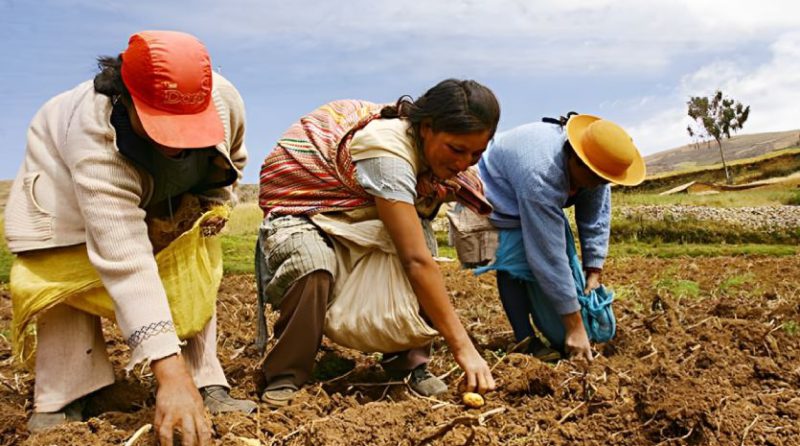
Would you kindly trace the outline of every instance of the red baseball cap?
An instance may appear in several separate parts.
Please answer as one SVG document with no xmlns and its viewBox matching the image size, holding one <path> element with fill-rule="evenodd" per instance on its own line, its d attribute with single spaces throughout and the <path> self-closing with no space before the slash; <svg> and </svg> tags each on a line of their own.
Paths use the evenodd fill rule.
<svg viewBox="0 0 800 446">
<path fill-rule="evenodd" d="M 180 149 L 203 148 L 217 145 L 224 140 L 224 127 L 212 99 L 212 70 L 209 55 L 204 45 L 195 37 L 186 33 L 171 31 L 143 31 L 130 36 L 128 47 L 122 55 L 122 79 L 131 96 L 138 115 L 146 133 L 154 141 L 164 146 Z"/>
</svg>

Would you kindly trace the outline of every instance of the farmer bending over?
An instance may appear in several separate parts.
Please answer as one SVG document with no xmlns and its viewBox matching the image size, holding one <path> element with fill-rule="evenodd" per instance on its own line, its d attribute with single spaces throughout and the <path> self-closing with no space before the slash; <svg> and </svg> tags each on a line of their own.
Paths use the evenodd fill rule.
<svg viewBox="0 0 800 446">
<path fill-rule="evenodd" d="M 243 103 L 236 89 L 225 79 L 214 73 L 205 46 L 190 34 L 166 31 L 148 31 L 134 34 L 120 57 L 99 57 L 100 74 L 47 102 L 34 117 L 29 129 L 25 159 L 12 188 L 5 212 L 5 238 L 18 258 L 10 279 L 15 309 L 39 305 L 37 298 L 63 285 L 47 278 L 66 268 L 65 258 L 83 253 L 97 273 L 113 303 L 114 315 L 132 355 L 127 370 L 142 362 L 149 363 L 157 381 L 155 427 L 162 444 L 172 444 L 173 428 L 182 430 L 184 444 L 209 444 L 211 427 L 205 417 L 204 405 L 213 413 L 229 411 L 252 412 L 255 402 L 231 399 L 223 371 L 216 354 L 216 321 L 213 305 L 206 309 L 204 328 L 181 344 L 175 326 L 145 219 L 154 215 L 172 219 L 182 193 L 198 194 L 203 208 L 232 201 L 232 184 L 237 181 L 246 162 Z M 37 308 L 34 406 L 28 429 L 35 432 L 60 423 L 82 419 L 82 410 L 91 393 L 114 382 L 114 373 L 106 351 L 99 318 L 72 306 L 77 295 L 58 295 L 43 308 Z M 39 273 L 44 285 L 33 293 L 14 277 L 34 263 L 51 265 Z M 226 224 L 222 217 L 204 221 L 206 236 L 219 231 Z"/>
<path fill-rule="evenodd" d="M 618 125 L 596 116 L 572 114 L 560 120 L 548 119 L 514 128 L 497 136 L 479 163 L 480 176 L 485 185 L 487 197 L 494 208 L 489 220 L 500 232 L 495 264 L 481 270 L 496 269 L 500 297 L 518 343 L 532 336 L 527 352 L 549 360 L 558 352 L 547 348 L 534 335 L 531 320 L 554 347 L 570 355 L 592 359 L 590 340 L 608 340 L 614 333 L 615 324 L 610 305 L 611 298 L 601 286 L 601 274 L 608 248 L 611 212 L 610 183 L 621 185 L 637 185 L 645 178 L 645 165 L 630 136 Z M 582 266 L 578 264 L 571 232 L 563 208 L 574 207 L 582 255 Z"/>
<path fill-rule="evenodd" d="M 404 96 L 393 105 L 379 105 L 361 101 L 334 101 L 307 115 L 291 127 L 262 165 L 259 202 L 266 215 L 259 240 L 264 260 L 258 266 L 265 300 L 281 313 L 273 331 L 277 340 L 262 365 L 267 387 L 261 399 L 275 408 L 289 403 L 299 388 L 309 380 L 324 330 L 334 341 L 341 333 L 329 327 L 336 321 L 326 318 L 326 309 L 337 305 L 336 299 L 366 298 L 365 307 L 379 300 L 392 300 L 390 294 L 407 284 L 414 310 L 403 314 L 372 314 L 364 317 L 362 326 L 370 325 L 373 319 L 386 316 L 388 327 L 419 317 L 422 312 L 444 338 L 459 366 L 464 370 L 466 388 L 483 392 L 495 387 L 489 367 L 470 340 L 449 299 L 443 280 L 432 254 L 436 242 L 429 219 L 433 218 L 442 202 L 456 197 L 488 213 L 489 209 L 476 174 L 467 170 L 477 162 L 495 131 L 500 108 L 492 91 L 476 82 L 449 79 L 441 82 L 414 101 Z M 350 337 L 349 347 L 384 353 L 382 365 L 393 378 L 408 377 L 411 388 L 423 395 L 437 395 L 447 390 L 447 386 L 427 370 L 432 333 L 401 343 L 409 331 L 387 336 L 387 330 L 378 329 Z M 358 267 L 379 257 L 388 252 L 386 267 L 358 271 Z M 356 297 L 336 290 L 363 289 Z M 356 266 L 345 281 L 346 265 Z M 354 306 L 343 313 L 362 311 L 362 306 Z M 388 241 L 377 248 L 378 241 Z"/>
</svg>

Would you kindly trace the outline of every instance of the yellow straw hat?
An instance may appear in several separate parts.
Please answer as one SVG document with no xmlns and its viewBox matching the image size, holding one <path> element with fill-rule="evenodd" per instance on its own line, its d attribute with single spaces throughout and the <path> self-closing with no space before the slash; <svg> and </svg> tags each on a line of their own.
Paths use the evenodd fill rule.
<svg viewBox="0 0 800 446">
<path fill-rule="evenodd" d="M 566 128 L 568 140 L 579 158 L 597 175 L 613 183 L 628 186 L 634 186 L 639 184 L 644 180 L 646 173 L 645 163 L 631 137 L 621 127 L 614 123 L 592 115 L 581 114 L 572 116 L 567 123 Z"/>
</svg>

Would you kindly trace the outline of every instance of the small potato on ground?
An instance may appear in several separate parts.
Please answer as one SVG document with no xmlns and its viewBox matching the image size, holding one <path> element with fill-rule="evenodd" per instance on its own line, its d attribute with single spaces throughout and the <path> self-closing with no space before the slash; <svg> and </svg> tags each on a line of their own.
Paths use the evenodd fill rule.
<svg viewBox="0 0 800 446">
<path fill-rule="evenodd" d="M 465 392 L 462 396 L 462 400 L 463 404 L 471 408 L 477 408 L 482 407 L 485 403 L 484 398 L 479 393 L 469 392 Z"/>
</svg>

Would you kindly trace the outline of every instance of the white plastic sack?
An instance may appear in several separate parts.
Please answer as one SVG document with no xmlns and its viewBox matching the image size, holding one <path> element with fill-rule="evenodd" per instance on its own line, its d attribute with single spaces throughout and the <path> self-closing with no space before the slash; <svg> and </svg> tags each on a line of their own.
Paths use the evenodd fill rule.
<svg viewBox="0 0 800 446">
<path fill-rule="evenodd" d="M 327 310 L 324 332 L 327 337 L 343 346 L 366 352 L 396 352 L 427 345 L 438 333 L 421 317 L 419 303 L 402 267 L 393 242 L 381 221 L 374 220 L 352 223 L 320 215 L 310 217 L 333 241 L 337 259 L 337 273 L 332 299 Z"/>
</svg>

